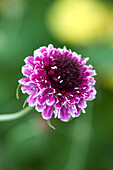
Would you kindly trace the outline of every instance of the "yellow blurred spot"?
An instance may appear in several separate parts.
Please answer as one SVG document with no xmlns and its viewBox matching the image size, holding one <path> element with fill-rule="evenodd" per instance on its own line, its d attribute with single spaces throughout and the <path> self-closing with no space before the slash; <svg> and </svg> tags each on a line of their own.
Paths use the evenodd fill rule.
<svg viewBox="0 0 113 170">
<path fill-rule="evenodd" d="M 82 44 L 84 45 L 92 42 L 96 40 L 99 40 L 104 41 L 108 33 L 109 29 L 109 24 L 110 22 L 108 18 L 109 18 L 109 11 L 103 3 L 97 1 L 89 0 L 64 0 L 61 0 L 57 1 L 51 6 L 47 12 L 47 23 L 49 28 L 55 37 L 60 40 L 63 41 L 70 43 L 75 43 Z"/>
</svg>

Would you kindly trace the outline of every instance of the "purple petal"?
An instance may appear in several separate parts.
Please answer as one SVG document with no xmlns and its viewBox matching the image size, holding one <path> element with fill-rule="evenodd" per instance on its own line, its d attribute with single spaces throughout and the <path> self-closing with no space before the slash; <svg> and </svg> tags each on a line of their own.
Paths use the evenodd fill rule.
<svg viewBox="0 0 113 170">
<path fill-rule="evenodd" d="M 80 112 L 81 110 L 83 113 L 87 113 L 86 112 L 84 108 L 80 108 Z"/>
<path fill-rule="evenodd" d="M 28 78 L 32 73 L 31 67 L 30 69 L 27 65 L 26 65 L 22 67 L 22 71 L 23 75 L 27 76 Z"/>
<path fill-rule="evenodd" d="M 80 109 L 77 107 L 75 108 L 77 109 L 76 112 L 74 114 L 75 116 L 73 117 L 79 117 L 80 113 Z"/>
<path fill-rule="evenodd" d="M 24 84 L 25 85 L 29 83 L 30 81 L 30 79 L 28 78 L 23 78 L 18 81 L 20 84 Z"/>
<path fill-rule="evenodd" d="M 78 104 L 79 107 L 82 108 L 86 108 L 87 106 L 86 101 L 84 99 L 80 99 L 79 103 Z"/>
<path fill-rule="evenodd" d="M 35 59 L 36 57 L 41 55 L 42 52 L 43 54 L 44 50 L 45 52 L 47 48 L 45 47 L 41 47 L 41 48 L 34 51 L 34 55 Z"/>
<path fill-rule="evenodd" d="M 77 109 L 75 104 L 70 104 L 72 105 L 69 105 L 68 109 L 68 113 L 70 113 L 72 117 L 75 117 L 75 112 L 77 112 Z"/>
<path fill-rule="evenodd" d="M 88 57 L 81 59 L 80 62 L 82 65 L 86 64 L 86 63 L 89 59 L 89 57 Z"/>
<path fill-rule="evenodd" d="M 60 101 L 57 101 L 59 102 L 55 104 L 55 107 L 59 109 L 62 107 L 60 106 L 62 106 Z"/>
<path fill-rule="evenodd" d="M 50 106 L 52 106 L 54 104 L 55 100 L 56 99 L 52 96 L 51 96 L 46 100 L 46 104 Z"/>
<path fill-rule="evenodd" d="M 92 87 L 89 93 L 90 95 L 88 99 L 88 100 L 92 100 L 95 99 L 95 96 L 97 92 L 94 87 Z"/>
<path fill-rule="evenodd" d="M 62 106 L 61 110 L 60 108 L 60 117 L 59 118 L 63 121 L 65 122 L 69 120 L 71 116 L 70 112 L 69 114 L 68 112 L 68 108 L 65 107 L 65 106 Z"/>
<path fill-rule="evenodd" d="M 45 108 L 47 106 L 43 105 L 36 104 L 36 105 L 35 109 L 39 112 L 42 112 Z"/>
<path fill-rule="evenodd" d="M 28 102 L 30 106 L 35 106 L 36 104 L 36 97 L 35 97 L 37 93 L 37 91 L 34 91 L 28 98 Z"/>
<path fill-rule="evenodd" d="M 97 75 L 96 71 L 95 70 L 91 70 L 90 72 L 90 76 L 94 76 Z"/>
<path fill-rule="evenodd" d="M 30 80 L 34 81 L 35 83 L 40 80 L 42 79 L 41 76 L 42 75 L 31 74 L 30 76 Z"/>
<path fill-rule="evenodd" d="M 40 105 L 44 105 L 46 101 L 47 97 L 48 96 L 37 96 L 37 103 Z"/>
<path fill-rule="evenodd" d="M 33 90 L 32 89 L 30 86 L 22 85 L 21 87 L 22 93 L 26 94 L 25 93 L 31 94 Z"/>
<path fill-rule="evenodd" d="M 94 85 L 95 85 L 96 82 L 93 77 L 90 77 L 89 80 L 89 84 Z"/>
<path fill-rule="evenodd" d="M 27 57 L 26 57 L 24 61 L 25 61 L 25 63 L 29 65 L 34 66 L 34 57 L 30 56 L 29 56 Z"/>
<path fill-rule="evenodd" d="M 51 106 L 46 105 L 46 107 L 43 111 L 42 113 L 42 117 L 45 119 L 50 119 L 52 116 L 53 112 L 53 108 L 54 106 L 53 105 Z"/>
<path fill-rule="evenodd" d="M 38 74 L 41 75 L 46 74 L 46 70 L 38 68 L 37 71 Z"/>
<path fill-rule="evenodd" d="M 54 114 L 56 115 L 54 117 L 56 118 L 60 113 L 60 109 L 59 109 L 55 107 Z"/>
<path fill-rule="evenodd" d="M 53 93 L 53 89 L 49 87 L 46 88 L 45 87 L 41 94 L 42 96 Z"/>
<path fill-rule="evenodd" d="M 55 106 L 56 108 L 60 109 L 62 106 L 63 105 L 67 102 L 66 98 L 62 96 L 57 96 L 57 100 Z"/>
</svg>

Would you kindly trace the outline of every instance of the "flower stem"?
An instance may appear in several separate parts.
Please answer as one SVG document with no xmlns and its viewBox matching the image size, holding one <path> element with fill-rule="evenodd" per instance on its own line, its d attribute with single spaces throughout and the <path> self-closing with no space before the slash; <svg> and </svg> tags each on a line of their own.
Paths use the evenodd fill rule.
<svg viewBox="0 0 113 170">
<path fill-rule="evenodd" d="M 15 113 L 7 114 L 1 114 L 0 117 L 0 122 L 7 121 L 15 120 L 22 117 L 28 113 L 29 111 L 33 109 L 33 107 L 31 107 L 27 106 L 26 108 L 19 111 Z"/>
</svg>

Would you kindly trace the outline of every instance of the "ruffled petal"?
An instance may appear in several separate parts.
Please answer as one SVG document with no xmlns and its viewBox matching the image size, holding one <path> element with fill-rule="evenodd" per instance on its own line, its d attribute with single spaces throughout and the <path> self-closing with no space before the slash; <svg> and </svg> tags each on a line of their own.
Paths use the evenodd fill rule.
<svg viewBox="0 0 113 170">
<path fill-rule="evenodd" d="M 75 116 L 75 112 L 77 112 L 77 108 L 75 104 L 72 104 L 68 106 L 68 114 L 69 112 L 74 119 Z"/>
<path fill-rule="evenodd" d="M 22 67 L 22 71 L 23 75 L 29 77 L 32 73 L 32 69 L 30 68 L 26 65 Z"/>
<path fill-rule="evenodd" d="M 53 105 L 51 106 L 46 105 L 45 109 L 42 111 L 42 117 L 45 119 L 51 119 L 53 112 L 53 111 L 54 106 Z"/>
<path fill-rule="evenodd" d="M 44 105 L 46 101 L 47 97 L 45 96 L 37 96 L 37 103 L 40 105 Z"/>
<path fill-rule="evenodd" d="M 82 108 L 86 108 L 87 106 L 86 101 L 84 99 L 80 99 L 79 103 L 78 104 L 79 107 Z"/>
<path fill-rule="evenodd" d="M 25 93 L 31 94 L 33 90 L 30 86 L 22 85 L 21 87 L 22 93 L 26 94 Z"/>
<path fill-rule="evenodd" d="M 59 114 L 60 118 L 59 116 L 60 120 L 61 120 L 65 122 L 69 120 L 71 116 L 70 112 L 69 114 L 68 112 L 68 108 L 64 107 L 66 106 L 61 106 L 63 107 L 60 109 L 60 116 Z"/>
<path fill-rule="evenodd" d="M 31 94 L 30 95 L 28 98 L 28 102 L 30 106 L 35 106 L 36 104 L 36 97 L 35 97 L 38 92 L 36 91 L 35 91 Z"/>
<path fill-rule="evenodd" d="M 81 109 L 80 111 L 80 108 L 76 107 L 76 112 L 74 113 L 74 117 L 79 117 Z"/>
<path fill-rule="evenodd" d="M 47 106 L 43 105 L 36 104 L 36 105 L 35 109 L 39 112 L 42 112 L 45 108 Z"/>
<path fill-rule="evenodd" d="M 30 83 L 30 79 L 28 78 L 23 78 L 18 81 L 20 84 L 27 85 Z"/>
<path fill-rule="evenodd" d="M 30 56 L 29 56 L 24 59 L 26 60 L 24 60 L 27 65 L 34 66 L 35 65 L 34 61 L 34 57 Z"/>
<path fill-rule="evenodd" d="M 50 96 L 46 101 L 46 104 L 50 106 L 51 106 L 55 103 L 55 99 L 54 96 Z"/>
</svg>

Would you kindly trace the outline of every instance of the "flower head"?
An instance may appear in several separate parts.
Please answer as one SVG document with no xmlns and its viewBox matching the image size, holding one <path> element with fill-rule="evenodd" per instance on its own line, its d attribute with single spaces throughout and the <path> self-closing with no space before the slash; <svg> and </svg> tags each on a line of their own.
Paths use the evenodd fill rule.
<svg viewBox="0 0 113 170">
<path fill-rule="evenodd" d="M 93 76 L 96 75 L 95 71 L 91 65 L 85 65 L 85 64 L 89 58 L 80 59 L 82 57 L 75 52 L 71 52 L 71 50 L 67 50 L 65 46 L 63 49 L 58 48 L 58 49 L 54 48 L 51 44 L 47 47 L 42 47 L 34 51 L 34 57 L 30 56 L 25 59 L 26 65 L 22 67 L 22 74 L 27 77 L 19 80 L 19 83 L 22 84 L 21 89 L 23 93 L 30 94 L 27 101 L 30 106 L 35 106 L 36 110 L 42 113 L 42 117 L 45 119 L 50 119 L 53 115 L 63 121 L 68 121 L 72 117 L 79 117 L 81 110 L 84 114 L 85 112 L 84 108 L 87 106 L 86 101 L 88 100 L 92 100 L 95 98 L 96 92 L 95 88 L 93 87 L 95 83 Z"/>
</svg>

